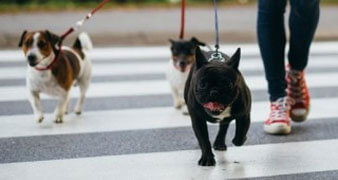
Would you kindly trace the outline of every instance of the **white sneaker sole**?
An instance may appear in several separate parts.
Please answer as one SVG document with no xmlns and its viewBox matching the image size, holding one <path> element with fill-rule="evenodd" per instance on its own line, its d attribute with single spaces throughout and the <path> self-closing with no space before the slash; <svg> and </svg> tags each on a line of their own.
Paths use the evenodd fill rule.
<svg viewBox="0 0 338 180">
<path fill-rule="evenodd" d="M 291 126 L 284 123 L 273 123 L 269 125 L 264 124 L 264 131 L 269 134 L 282 134 L 280 135 L 285 134 L 283 135 L 288 134 L 291 132 Z"/>
<path fill-rule="evenodd" d="M 290 116 L 292 121 L 297 122 L 302 122 L 306 120 L 309 113 L 309 110 L 303 109 L 293 109 L 292 111 L 291 109 Z"/>
</svg>

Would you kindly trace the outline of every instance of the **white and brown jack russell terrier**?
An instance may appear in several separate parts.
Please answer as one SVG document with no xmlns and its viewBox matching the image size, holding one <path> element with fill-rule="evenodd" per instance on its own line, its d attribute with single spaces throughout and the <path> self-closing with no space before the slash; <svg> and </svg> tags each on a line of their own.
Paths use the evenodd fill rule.
<svg viewBox="0 0 338 180">
<path fill-rule="evenodd" d="M 29 93 L 29 100 L 33 109 L 35 120 L 40 123 L 43 121 L 44 117 L 40 101 L 40 93 L 42 93 L 59 98 L 59 102 L 55 111 L 55 123 L 62 123 L 64 114 L 68 112 L 68 107 L 70 99 L 70 90 L 76 82 L 80 89 L 80 96 L 75 107 L 75 114 L 81 114 L 86 92 L 89 86 L 91 78 L 91 63 L 88 52 L 92 49 L 92 43 L 89 37 L 86 33 L 81 33 L 76 40 L 72 48 L 66 47 L 62 47 L 62 50 L 57 58 L 55 58 L 58 51 L 56 47 L 60 40 L 60 37 L 46 30 L 47 31 L 38 31 L 30 32 L 24 31 L 19 42 L 19 47 L 21 47 L 28 62 L 28 69 L 26 79 L 27 86 Z"/>
<path fill-rule="evenodd" d="M 200 42 L 197 38 L 193 37 L 189 40 L 176 40 L 169 39 L 171 46 L 170 48 L 172 57 L 170 58 L 166 74 L 167 79 L 169 82 L 171 88 L 174 105 L 175 109 L 180 109 L 184 115 L 189 115 L 183 95 L 185 86 L 190 70 L 190 69 L 195 62 L 195 53 L 197 46 L 206 46 L 206 43 Z"/>
</svg>

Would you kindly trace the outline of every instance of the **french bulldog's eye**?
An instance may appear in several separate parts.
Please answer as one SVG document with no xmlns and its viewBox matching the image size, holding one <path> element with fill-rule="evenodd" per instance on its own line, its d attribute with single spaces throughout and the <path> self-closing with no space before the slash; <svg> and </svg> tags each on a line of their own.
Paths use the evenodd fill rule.
<svg viewBox="0 0 338 180">
<path fill-rule="evenodd" d="M 206 89 L 208 85 L 206 82 L 201 82 L 200 85 L 201 90 L 202 89 Z"/>
<path fill-rule="evenodd" d="M 231 90 L 233 88 L 233 84 L 231 83 L 229 83 L 228 86 Z"/>
<path fill-rule="evenodd" d="M 40 48 L 44 48 L 46 46 L 46 42 L 41 40 L 38 42 L 38 47 Z"/>
</svg>

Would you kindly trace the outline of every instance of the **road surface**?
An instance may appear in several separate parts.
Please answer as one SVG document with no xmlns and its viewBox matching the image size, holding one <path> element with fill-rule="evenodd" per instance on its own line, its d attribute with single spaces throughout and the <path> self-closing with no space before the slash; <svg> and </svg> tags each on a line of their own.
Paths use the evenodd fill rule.
<svg viewBox="0 0 338 180">
<path fill-rule="evenodd" d="M 81 31 L 85 31 L 89 33 L 96 45 L 105 46 L 155 45 L 162 45 L 169 44 L 168 38 L 178 38 L 180 22 L 180 8 L 141 8 L 139 9 L 120 9 L 104 10 L 100 11 L 81 28 Z M 42 30 L 47 29 L 58 34 L 62 34 L 64 32 L 77 21 L 83 18 L 89 12 L 84 10 L 83 11 L 49 12 L 38 12 L 11 14 L 0 14 L 0 22 L 2 25 L 0 29 L 0 48 L 16 48 L 21 34 L 25 30 Z M 256 39 L 256 23 L 257 9 L 256 5 L 251 5 L 247 6 L 239 6 L 219 7 L 219 14 L 220 41 L 236 43 L 239 42 L 254 42 Z M 195 36 L 206 42 L 214 42 L 214 14 L 212 6 L 202 8 L 192 7 L 188 6 L 186 14 L 186 39 Z M 338 23 L 336 23 L 338 18 L 338 6 L 334 6 L 322 5 L 320 19 L 316 35 L 316 39 L 321 40 L 338 40 Z M 285 15 L 286 27 L 288 27 L 288 15 L 289 9 Z M 74 38 L 76 33 L 71 36 Z M 72 41 L 72 37 L 68 40 Z"/>
<path fill-rule="evenodd" d="M 200 151 L 192 130 L 189 117 L 184 116 L 173 108 L 169 87 L 164 75 L 169 55 L 169 47 L 98 48 L 92 52 L 94 76 L 85 106 L 85 110 L 81 116 L 77 116 L 72 113 L 66 116 L 64 124 L 54 124 L 52 114 L 56 101 L 47 97 L 42 97 L 44 110 L 47 112 L 44 123 L 39 124 L 33 120 L 32 111 L 26 96 L 25 80 L 26 64 L 21 52 L 13 50 L 0 51 L 0 180 L 23 179 L 27 180 L 36 179 L 168 179 L 193 179 L 197 180 L 238 178 L 269 179 L 335 179 L 338 175 L 338 115 L 337 111 L 338 95 L 338 41 L 329 43 L 317 43 L 313 45 L 306 77 L 309 85 L 312 99 L 309 120 L 301 124 L 292 123 L 292 134 L 285 136 L 275 136 L 264 134 L 263 123 L 268 113 L 269 107 L 262 65 L 256 44 L 241 44 L 243 55 L 240 67 L 253 94 L 252 124 L 249 133 L 247 143 L 241 147 L 233 147 L 230 142 L 233 136 L 234 126 L 232 125 L 228 134 L 227 143 L 230 147 L 227 152 L 215 152 L 217 165 L 213 167 L 200 167 L 196 164 L 200 156 Z M 224 52 L 232 54 L 238 46 L 222 45 Z M 211 124 L 209 128 L 212 141 L 217 131 L 217 126 Z M 72 93 L 73 105 L 78 89 L 74 88 Z"/>
</svg>

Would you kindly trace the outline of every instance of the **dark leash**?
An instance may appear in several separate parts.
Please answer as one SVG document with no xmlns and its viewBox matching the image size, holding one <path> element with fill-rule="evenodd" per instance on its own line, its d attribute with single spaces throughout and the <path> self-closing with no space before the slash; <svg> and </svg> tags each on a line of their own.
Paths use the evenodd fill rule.
<svg viewBox="0 0 338 180">
<path fill-rule="evenodd" d="M 179 38 L 182 39 L 180 40 L 184 39 L 185 22 L 185 9 L 186 5 L 185 0 L 181 0 L 181 25 Z"/>
<path fill-rule="evenodd" d="M 225 60 L 222 55 L 219 51 L 219 32 L 218 19 L 217 4 L 217 0 L 213 0 L 214 8 L 214 12 L 215 34 L 215 41 L 216 39 L 215 46 L 215 51 L 211 56 L 209 59 L 209 61 L 219 61 L 224 62 Z"/>
<path fill-rule="evenodd" d="M 57 49 L 55 57 L 51 63 L 47 67 L 41 68 L 35 67 L 36 70 L 41 71 L 47 70 L 51 69 L 54 64 L 55 64 L 59 57 L 62 52 L 62 44 L 64 40 L 67 37 L 72 33 L 75 31 L 76 31 L 88 20 L 99 10 L 108 2 L 110 1 L 108 0 L 103 0 L 100 4 L 84 17 L 83 19 L 76 22 L 75 26 L 70 27 L 66 32 L 61 35 L 60 40 L 55 48 Z"/>
</svg>

